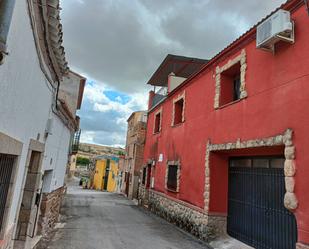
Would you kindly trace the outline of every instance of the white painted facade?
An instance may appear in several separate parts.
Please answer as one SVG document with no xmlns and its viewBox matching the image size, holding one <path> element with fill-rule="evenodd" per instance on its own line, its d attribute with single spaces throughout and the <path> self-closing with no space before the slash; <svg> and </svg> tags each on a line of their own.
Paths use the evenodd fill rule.
<svg viewBox="0 0 309 249">
<path fill-rule="evenodd" d="M 33 139 L 45 144 L 45 150 L 42 165 L 42 174 L 46 173 L 44 180 L 42 192 L 48 193 L 53 191 L 64 185 L 64 179 L 67 165 L 70 142 L 73 131 L 69 129 L 61 119 L 54 113 L 56 92 L 41 69 L 37 49 L 29 16 L 28 4 L 26 0 L 17 0 L 15 6 L 7 42 L 7 46 L 9 55 L 5 57 L 5 61 L 0 67 L 0 83 L 1 87 L 0 96 L 0 132 L 19 141 L 23 145 L 21 154 L 18 159 L 17 169 L 15 173 L 16 177 L 16 181 L 13 187 L 13 191 L 10 208 L 6 218 L 6 222 L 5 231 L 11 231 L 14 235 L 24 188 L 27 171 L 26 164 L 30 140 Z M 51 134 L 46 137 L 45 132 L 49 117 L 53 119 Z"/>
<path fill-rule="evenodd" d="M 66 170 L 66 166 L 68 163 L 68 157 L 71 135 L 70 131 L 63 123 L 58 116 L 52 113 L 51 117 L 53 121 L 52 130 L 51 129 L 52 134 L 48 136 L 45 145 L 45 150 L 43 162 L 42 167 L 43 165 L 43 171 L 49 171 L 52 175 L 52 179 L 47 181 L 43 181 L 43 193 L 49 193 L 55 190 L 64 185 L 64 178 Z"/>
<path fill-rule="evenodd" d="M 0 66 L 0 80 L 1 84 L 0 99 L 0 114 L 1 118 L 0 127 L 0 132 L 4 133 L 23 143 L 23 151 L 18 166 L 17 175 L 9 218 L 7 222 L 7 230 L 16 223 L 17 211 L 18 211 L 26 172 L 25 167 L 30 139 L 36 139 L 40 133 L 40 142 L 44 143 L 44 134 L 51 107 L 53 96 L 50 84 L 45 77 L 40 68 L 39 62 L 29 18 L 26 1 L 21 0 L 16 2 L 7 43 L 9 55 L 6 56 L 4 64 Z"/>
</svg>

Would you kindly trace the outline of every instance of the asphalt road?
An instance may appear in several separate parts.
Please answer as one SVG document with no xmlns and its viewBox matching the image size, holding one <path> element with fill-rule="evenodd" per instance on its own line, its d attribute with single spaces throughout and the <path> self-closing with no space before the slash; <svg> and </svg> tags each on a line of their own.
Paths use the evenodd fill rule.
<svg viewBox="0 0 309 249">
<path fill-rule="evenodd" d="M 206 244 L 198 240 L 162 219 L 139 207 L 119 194 L 93 191 L 80 189 L 76 186 L 70 186 L 62 210 L 64 217 L 63 224 L 58 225 L 56 232 L 49 241 L 45 241 L 39 248 L 60 249 L 192 249 L 203 249 L 208 248 Z"/>
</svg>

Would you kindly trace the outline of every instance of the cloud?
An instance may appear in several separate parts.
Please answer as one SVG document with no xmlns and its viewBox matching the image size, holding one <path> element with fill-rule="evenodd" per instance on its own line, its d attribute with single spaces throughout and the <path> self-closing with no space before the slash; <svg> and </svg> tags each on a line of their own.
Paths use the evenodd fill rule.
<svg viewBox="0 0 309 249">
<path fill-rule="evenodd" d="M 64 33 L 64 45 L 70 68 L 94 80 L 88 81 L 85 91 L 83 104 L 80 113 L 83 132 L 82 141 L 111 145 L 124 145 L 125 141 L 126 121 L 132 111 L 142 110 L 146 108 L 149 87 L 145 84 L 168 53 L 209 59 L 278 6 L 286 0 L 253 0 L 247 1 L 237 0 L 112 0 L 61 0 L 62 10 L 61 14 Z"/>
<path fill-rule="evenodd" d="M 281 4 L 284 0 L 252 0 L 248 1 L 236 0 L 132 0 L 91 0 L 85 1 L 65 0 L 61 2 L 63 10 L 61 14 L 64 31 L 64 43 L 68 60 L 71 66 L 86 73 L 99 82 L 103 82 L 123 92 L 131 93 L 144 90 L 147 81 L 166 55 L 170 53 L 205 58 L 209 58 L 222 49 L 229 43 L 272 10 Z"/>
<path fill-rule="evenodd" d="M 126 136 L 127 120 L 132 112 L 139 110 L 146 110 L 148 94 L 143 92 L 131 94 L 130 96 L 123 93 L 112 90 L 107 86 L 101 83 L 98 83 L 94 81 L 89 81 L 86 85 L 84 95 L 82 108 L 79 112 L 81 119 L 81 126 L 82 132 L 81 141 L 83 142 L 101 144 L 105 145 L 120 146 L 118 145 L 124 146 Z M 125 101 L 119 101 L 119 98 L 127 100 Z"/>
</svg>

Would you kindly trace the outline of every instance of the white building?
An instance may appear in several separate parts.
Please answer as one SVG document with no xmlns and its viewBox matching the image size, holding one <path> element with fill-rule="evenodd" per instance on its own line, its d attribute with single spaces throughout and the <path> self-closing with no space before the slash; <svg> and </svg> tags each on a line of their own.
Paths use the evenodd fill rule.
<svg viewBox="0 0 309 249">
<path fill-rule="evenodd" d="M 84 77 L 69 71 L 62 45 L 62 29 L 59 16 L 59 0 L 18 0 L 14 5 L 14 0 L 0 0 L 0 60 L 2 64 L 0 68 L 0 82 L 1 86 L 0 97 L 0 237 L 0 248 L 31 248 L 40 237 L 52 227 L 58 215 L 60 200 L 64 190 L 64 179 L 72 137 L 79 127 L 79 120 L 76 116 L 76 110 L 80 108 L 85 81 Z"/>
</svg>

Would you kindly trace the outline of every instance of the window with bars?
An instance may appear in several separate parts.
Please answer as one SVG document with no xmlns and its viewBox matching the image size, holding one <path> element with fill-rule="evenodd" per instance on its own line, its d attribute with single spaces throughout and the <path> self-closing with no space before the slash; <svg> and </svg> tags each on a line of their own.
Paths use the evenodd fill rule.
<svg viewBox="0 0 309 249">
<path fill-rule="evenodd" d="M 12 174 L 15 162 L 16 156 L 12 155 L 4 154 L 0 154 L 0 231 L 2 231 L 4 222 L 4 218 L 7 205 L 8 194 L 11 182 Z"/>
</svg>

